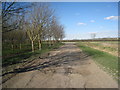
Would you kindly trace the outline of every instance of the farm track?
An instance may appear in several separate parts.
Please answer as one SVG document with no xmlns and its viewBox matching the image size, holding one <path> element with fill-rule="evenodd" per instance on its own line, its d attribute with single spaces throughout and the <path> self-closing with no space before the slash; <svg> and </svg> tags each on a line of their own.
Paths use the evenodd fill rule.
<svg viewBox="0 0 120 90">
<path fill-rule="evenodd" d="M 3 88 L 85 88 L 83 89 L 90 88 L 118 88 L 118 85 L 116 81 L 112 79 L 113 78 L 99 68 L 97 66 L 91 59 L 88 55 L 84 54 L 75 44 L 75 43 L 70 42 L 72 43 L 66 43 L 65 45 L 54 51 L 50 51 L 48 56 L 44 56 L 46 57 L 36 59 L 26 65 L 26 66 L 19 69 L 12 73 L 16 73 L 16 75 L 4 83 L 2 84 Z"/>
<path fill-rule="evenodd" d="M 30 66 L 35 63 L 34 59 L 31 60 L 26 62 L 21 65 L 19 65 L 19 68 L 16 68 L 11 71 L 7 71 L 7 72 L 2 74 L 2 83 L 4 83 L 8 80 L 15 76 L 17 74 L 16 71 L 18 72 L 20 70 L 24 67 L 25 68 Z M 3 78 L 4 76 L 5 78 Z M 6 77 L 7 77 L 8 78 L 6 78 Z"/>
</svg>

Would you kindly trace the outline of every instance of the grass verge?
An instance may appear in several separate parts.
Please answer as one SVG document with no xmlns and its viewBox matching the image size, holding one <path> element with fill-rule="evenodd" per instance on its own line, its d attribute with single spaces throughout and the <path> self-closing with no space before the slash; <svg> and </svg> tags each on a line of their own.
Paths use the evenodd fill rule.
<svg viewBox="0 0 120 90">
<path fill-rule="evenodd" d="M 98 62 L 96 63 L 100 65 L 100 67 L 101 67 L 109 73 L 116 79 L 118 79 L 118 71 L 120 68 L 118 68 L 118 57 L 111 55 L 105 52 L 100 51 L 87 46 L 86 46 L 82 43 L 78 43 L 78 45 L 82 50 L 82 51 L 92 57 L 95 62 Z"/>
<path fill-rule="evenodd" d="M 57 43 L 53 44 L 55 45 L 49 46 L 45 43 L 42 44 L 42 50 L 36 50 L 34 53 L 30 51 L 28 52 L 21 53 L 18 55 L 5 59 L 4 60 L 2 63 L 2 65 L 6 65 L 4 66 L 3 66 L 2 70 L 2 74 L 4 74 L 8 72 L 12 72 L 13 70 L 18 69 L 21 67 L 22 67 L 29 62 L 33 61 L 33 60 L 38 58 L 45 53 L 49 52 L 50 51 L 58 48 L 63 45 L 65 44 L 63 43 L 59 42 Z M 9 75 L 7 75 L 2 78 L 6 78 L 5 79 L 9 77 Z"/>
<path fill-rule="evenodd" d="M 25 60 L 31 57 L 36 57 L 36 56 L 44 53 L 57 48 L 61 46 L 62 45 L 64 44 L 59 42 L 57 43 L 56 43 L 51 46 L 47 45 L 46 43 L 42 43 L 42 49 L 40 50 L 35 50 L 35 52 L 31 52 L 31 50 L 27 50 L 32 48 L 30 47 L 31 48 L 26 48 L 20 51 L 21 50 L 17 50 L 20 52 L 15 52 L 11 54 L 11 53 L 8 52 L 12 52 L 12 50 L 8 49 L 4 49 L 3 54 L 3 56 L 9 55 L 11 57 L 3 58 L 2 63 L 3 67 L 6 66 L 4 67 L 11 65 L 21 63 Z M 7 54 L 4 54 L 4 52 L 5 52 L 8 51 Z"/>
</svg>

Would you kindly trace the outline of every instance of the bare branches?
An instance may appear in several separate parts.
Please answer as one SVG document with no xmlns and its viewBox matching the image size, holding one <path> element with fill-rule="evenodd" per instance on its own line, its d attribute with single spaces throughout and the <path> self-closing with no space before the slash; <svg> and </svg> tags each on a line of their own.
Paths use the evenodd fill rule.
<svg viewBox="0 0 120 90">
<path fill-rule="evenodd" d="M 36 32 L 38 33 L 37 36 L 38 36 L 39 50 L 41 50 L 41 42 L 43 34 L 43 33 L 45 30 L 45 28 L 47 28 L 49 23 L 50 23 L 52 15 L 53 17 L 54 10 L 49 8 L 49 5 L 45 3 L 38 3 L 40 4 L 35 3 L 34 4 L 31 15 L 31 22 L 35 27 Z"/>
<path fill-rule="evenodd" d="M 32 52 L 34 52 L 34 42 L 37 42 L 38 44 L 39 50 L 41 50 L 42 49 L 41 44 L 43 40 L 49 40 L 49 42 L 52 42 L 54 40 L 59 41 L 57 40 L 62 40 L 64 37 L 64 29 L 63 25 L 61 25 L 55 15 L 54 16 L 55 10 L 49 7 L 51 6 L 47 3 L 31 3 L 31 4 L 11 2 L 9 3 L 5 2 L 3 3 L 2 4 L 2 13 L 3 23 L 2 25 L 3 33 L 5 37 L 7 36 L 11 38 L 12 38 L 12 34 L 13 32 L 14 37 L 20 45 L 20 50 L 21 48 L 21 43 L 25 40 L 29 40 L 31 43 Z M 27 39 L 25 35 L 29 36 L 27 37 Z M 6 40 L 9 40 L 7 37 Z M 9 33 L 10 33 L 11 33 L 10 36 Z M 15 41 L 13 40 L 12 40 L 10 41 Z M 8 34 L 6 34 L 7 32 Z"/>
<path fill-rule="evenodd" d="M 30 5 L 25 5 L 24 7 L 23 3 L 18 2 L 20 3 L 14 2 L 2 2 L 2 33 L 5 33 L 16 29 L 19 28 L 19 25 L 18 25 L 20 21 L 20 19 L 18 22 L 18 18 L 20 17 L 24 17 L 25 14 L 27 9 Z"/>
<path fill-rule="evenodd" d="M 52 19 L 52 21 L 51 28 L 53 33 L 52 34 L 53 38 L 58 41 L 59 40 L 63 39 L 65 35 L 64 34 L 64 27 L 60 24 L 59 23 L 57 20 L 58 19 L 54 16 Z"/>
</svg>

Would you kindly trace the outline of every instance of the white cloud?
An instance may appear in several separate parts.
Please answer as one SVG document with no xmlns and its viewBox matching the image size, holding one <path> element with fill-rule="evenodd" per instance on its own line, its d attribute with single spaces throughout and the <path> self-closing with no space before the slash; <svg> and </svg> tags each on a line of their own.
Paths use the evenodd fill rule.
<svg viewBox="0 0 120 90">
<path fill-rule="evenodd" d="M 103 19 L 110 20 L 118 20 L 118 16 L 110 16 Z"/>
<path fill-rule="evenodd" d="M 89 21 L 92 22 L 92 23 L 96 21 L 94 20 Z"/>
<path fill-rule="evenodd" d="M 78 23 L 76 24 L 78 25 L 88 25 L 85 23 L 80 22 Z"/>
</svg>

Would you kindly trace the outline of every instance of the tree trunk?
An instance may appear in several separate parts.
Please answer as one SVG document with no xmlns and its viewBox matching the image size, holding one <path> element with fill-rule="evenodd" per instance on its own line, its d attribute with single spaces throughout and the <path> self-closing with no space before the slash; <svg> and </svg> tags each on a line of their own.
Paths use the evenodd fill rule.
<svg viewBox="0 0 120 90">
<path fill-rule="evenodd" d="M 49 46 L 50 48 L 52 43 L 51 42 L 51 36 L 49 39 Z"/>
<path fill-rule="evenodd" d="M 13 44 L 12 43 L 11 45 L 12 51 L 14 48 Z"/>
<path fill-rule="evenodd" d="M 32 45 L 32 52 L 34 52 L 34 43 L 35 42 L 31 41 Z"/>
<path fill-rule="evenodd" d="M 20 45 L 20 51 L 22 47 L 21 46 L 21 42 Z"/>
<path fill-rule="evenodd" d="M 50 45 L 52 46 L 52 38 L 50 36 L 50 43 L 51 41 Z"/>
<path fill-rule="evenodd" d="M 42 41 L 38 40 L 39 46 L 39 50 L 41 50 L 41 42 Z"/>
<path fill-rule="evenodd" d="M 41 44 L 40 35 L 38 33 L 38 45 L 40 51 L 41 49 Z"/>
</svg>

